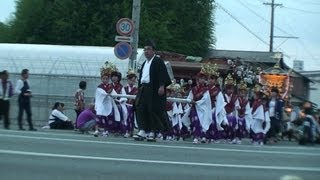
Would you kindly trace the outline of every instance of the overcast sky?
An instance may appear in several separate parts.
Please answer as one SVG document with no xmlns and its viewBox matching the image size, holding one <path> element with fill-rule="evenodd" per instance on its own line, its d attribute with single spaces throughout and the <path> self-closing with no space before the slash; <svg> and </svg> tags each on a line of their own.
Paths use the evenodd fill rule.
<svg viewBox="0 0 320 180">
<path fill-rule="evenodd" d="M 280 51 L 285 53 L 285 62 L 291 67 L 293 60 L 303 60 L 305 70 L 320 70 L 320 0 L 275 0 L 275 2 L 284 5 L 275 9 L 275 23 L 274 36 L 291 36 L 298 37 L 298 39 L 274 39 L 274 51 Z M 215 33 L 217 41 L 216 46 L 217 49 L 235 50 L 262 51 L 269 51 L 270 19 L 270 7 L 263 4 L 265 2 L 271 2 L 271 0 L 216 0 L 218 6 L 215 13 Z M 0 21 L 6 22 L 15 10 L 15 0 L 0 0 Z"/>
<path fill-rule="evenodd" d="M 305 70 L 320 70 L 320 13 L 320 0 L 275 0 L 275 3 L 282 4 L 284 7 L 275 7 L 275 21 L 274 36 L 291 36 L 298 37 L 298 39 L 274 39 L 274 51 L 279 51 L 284 52 L 286 56 L 284 58 L 287 64 L 291 66 L 294 59 L 295 60 L 303 60 L 304 64 Z M 271 0 L 217 0 L 215 1 L 222 6 L 216 9 L 216 39 L 217 37 L 216 48 L 219 49 L 248 50 L 268 51 L 269 47 L 271 7 L 263 4 L 265 2 L 271 2 Z M 237 20 L 246 26 L 249 30 L 247 30 L 236 21 Z M 235 18 L 230 17 L 223 9 L 224 9 Z M 250 30 L 255 35 L 253 35 L 248 31 Z"/>
</svg>

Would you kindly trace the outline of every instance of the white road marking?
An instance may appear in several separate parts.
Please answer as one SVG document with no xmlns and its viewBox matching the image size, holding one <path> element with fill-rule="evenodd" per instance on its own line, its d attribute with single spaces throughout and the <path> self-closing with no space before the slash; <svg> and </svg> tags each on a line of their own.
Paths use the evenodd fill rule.
<svg viewBox="0 0 320 180">
<path fill-rule="evenodd" d="M 279 170 L 300 171 L 305 171 L 320 172 L 320 168 L 312 167 L 297 167 L 275 166 L 268 166 L 252 165 L 230 164 L 220 164 L 208 163 L 194 162 L 172 161 L 151 160 L 139 159 L 116 158 L 108 157 L 90 156 L 70 155 L 64 154 L 42 153 L 37 152 L 19 151 L 0 149 L 0 154 L 7 154 L 18 155 L 33 156 L 48 157 L 63 158 L 78 159 L 97 160 L 110 161 L 131 162 L 147 163 L 156 164 L 165 164 L 178 165 L 199 166 L 220 167 L 238 168 L 253 169 L 258 169 Z"/>
<path fill-rule="evenodd" d="M 217 151 L 233 152 L 250 153 L 274 154 L 294 155 L 307 156 L 320 156 L 320 153 L 299 152 L 278 151 L 274 151 L 258 150 L 257 149 L 251 150 L 236 149 L 216 148 L 202 147 L 182 146 L 177 146 L 158 144 L 148 144 L 136 143 L 118 142 L 106 141 L 86 140 L 72 139 L 60 138 L 40 137 L 29 136 L 21 135 L 17 135 L 1 134 L 0 138 L 3 137 L 19 138 L 24 139 L 46 140 L 56 141 L 69 142 L 93 143 L 100 144 L 102 144 L 121 145 L 130 146 L 153 147 L 159 148 L 180 149 L 200 150 Z"/>
<path fill-rule="evenodd" d="M 56 130 L 54 133 L 53 131 L 49 132 L 42 132 L 38 131 L 36 132 L 30 131 L 10 130 L 9 131 L 7 130 L 0 129 L 0 134 L 1 135 L 8 135 L 8 133 L 13 133 L 11 132 L 22 134 L 43 135 L 47 135 L 67 137 L 79 137 L 88 139 L 92 139 L 92 136 L 89 136 L 78 133 L 77 132 L 73 133 L 67 133 L 62 131 Z M 258 146 L 254 146 L 250 144 L 236 144 L 238 145 L 230 144 L 211 144 L 215 146 L 236 147 L 234 148 L 241 147 L 249 147 L 253 149 L 286 149 L 291 150 L 289 149 L 296 150 L 319 150 L 320 152 L 320 148 L 319 147 L 315 147 L 295 146 L 286 146 L 280 145 L 282 146 L 272 145 Z M 119 137 L 110 137 L 110 136 L 106 139 L 111 140 L 119 140 Z M 192 144 L 192 142 L 185 142 L 182 144 Z M 183 143 L 176 143 L 177 145 Z M 1 133 L 2 132 L 4 132 L 4 134 Z M 159 141 L 162 142 L 164 141 Z"/>
</svg>

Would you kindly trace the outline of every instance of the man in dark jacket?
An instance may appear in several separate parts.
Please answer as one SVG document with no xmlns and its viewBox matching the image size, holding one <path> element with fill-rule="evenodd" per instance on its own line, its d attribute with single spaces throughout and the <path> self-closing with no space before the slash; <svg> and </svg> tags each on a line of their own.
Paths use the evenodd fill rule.
<svg viewBox="0 0 320 180">
<path fill-rule="evenodd" d="M 9 129 L 10 122 L 9 121 L 10 102 L 10 99 L 13 95 L 13 87 L 12 82 L 8 79 L 9 75 L 8 71 L 4 70 L 5 71 L 0 72 L 0 119 L 3 115 L 4 119 L 4 127 L 5 129 Z"/>
<path fill-rule="evenodd" d="M 139 87 L 137 97 L 135 102 L 135 106 L 139 131 L 136 137 L 145 138 L 146 136 L 146 132 L 150 132 L 149 133 L 148 139 L 153 140 L 155 137 L 155 131 L 162 131 L 166 132 L 169 128 L 169 125 L 165 110 L 166 102 L 166 87 L 171 84 L 171 81 L 164 62 L 160 58 L 156 56 L 155 51 L 154 45 L 148 45 L 144 47 L 144 53 L 147 60 L 143 63 L 139 73 Z"/>
</svg>

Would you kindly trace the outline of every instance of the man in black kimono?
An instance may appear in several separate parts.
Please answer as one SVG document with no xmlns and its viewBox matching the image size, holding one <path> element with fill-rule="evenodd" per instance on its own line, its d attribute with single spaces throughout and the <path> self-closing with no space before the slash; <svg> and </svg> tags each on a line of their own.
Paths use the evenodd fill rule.
<svg viewBox="0 0 320 180">
<path fill-rule="evenodd" d="M 144 47 L 144 53 L 147 60 L 143 63 L 139 73 L 139 81 L 138 92 L 137 97 L 135 103 L 135 107 L 139 131 L 136 137 L 145 138 L 146 136 L 146 132 L 149 132 L 148 139 L 150 140 L 154 140 L 156 131 L 166 132 L 170 128 L 168 121 L 165 109 L 166 103 L 166 87 L 171 84 L 171 81 L 165 65 L 164 61 L 157 57 L 155 53 L 155 49 L 153 45 L 148 45 Z"/>
</svg>

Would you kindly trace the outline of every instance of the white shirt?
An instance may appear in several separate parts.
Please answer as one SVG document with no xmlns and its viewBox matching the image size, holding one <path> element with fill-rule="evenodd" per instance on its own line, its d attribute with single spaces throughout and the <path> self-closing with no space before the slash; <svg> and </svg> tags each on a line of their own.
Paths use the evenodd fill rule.
<svg viewBox="0 0 320 180">
<path fill-rule="evenodd" d="M 141 83 L 150 83 L 150 67 L 153 60 L 155 56 L 155 55 L 150 59 L 152 60 L 146 60 L 145 64 L 144 65 L 142 70 Z"/>
<path fill-rule="evenodd" d="M 60 111 L 56 109 L 54 109 L 50 115 L 49 118 L 49 124 L 55 121 L 55 117 L 56 117 L 63 121 L 67 121 L 69 118 L 66 116 Z"/>
<path fill-rule="evenodd" d="M 20 79 L 18 79 L 15 89 L 15 93 L 18 94 L 22 93 L 21 92 L 21 87 L 22 89 L 24 85 L 24 81 Z M 28 80 L 26 80 L 29 86 L 30 88 L 30 84 Z"/>
<path fill-rule="evenodd" d="M 275 115 L 275 110 L 276 100 L 272 99 L 269 103 L 269 113 L 270 117 L 274 117 Z"/>
<path fill-rule="evenodd" d="M 9 100 L 11 96 L 10 95 L 10 88 L 12 88 L 12 84 L 10 80 L 7 80 L 6 85 L 6 90 L 4 95 L 3 88 L 3 84 L 1 78 L 0 80 L 0 99 L 7 100 Z"/>
</svg>

